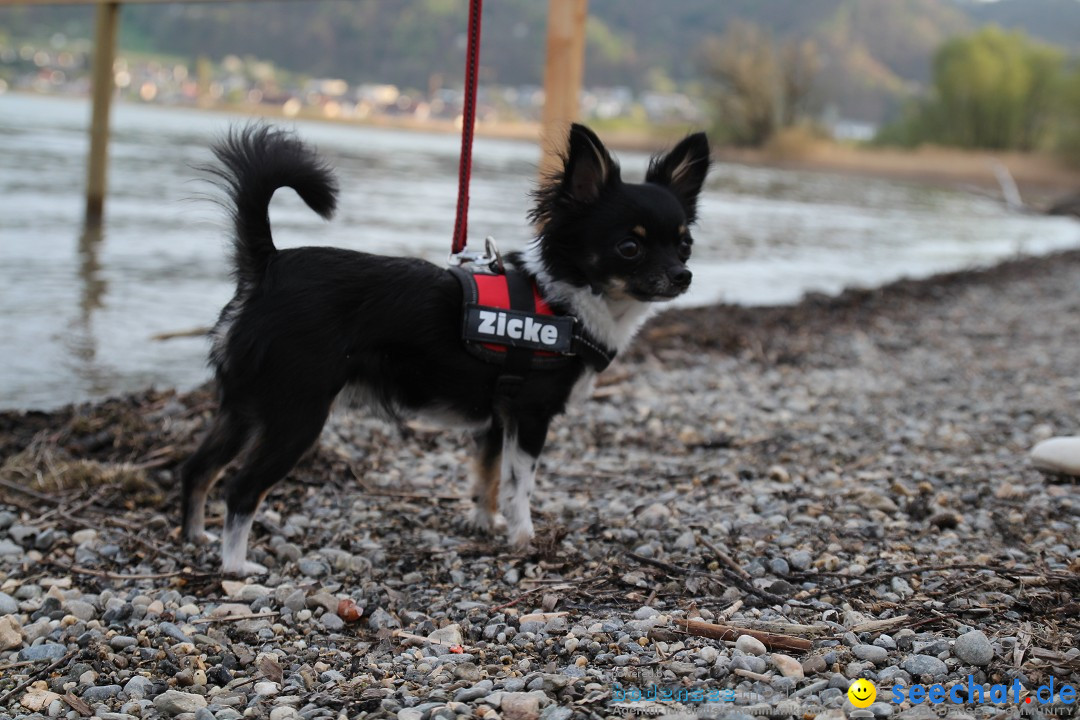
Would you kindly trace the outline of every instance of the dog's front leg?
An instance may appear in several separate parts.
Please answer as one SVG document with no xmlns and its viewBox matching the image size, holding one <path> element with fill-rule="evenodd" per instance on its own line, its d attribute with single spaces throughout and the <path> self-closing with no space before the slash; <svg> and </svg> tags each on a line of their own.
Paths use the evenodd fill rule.
<svg viewBox="0 0 1080 720">
<path fill-rule="evenodd" d="M 499 502 L 501 511 L 506 519 L 509 542 L 518 549 L 528 545 L 534 535 L 530 509 L 530 500 L 533 492 L 539 456 L 546 438 L 548 422 L 546 418 L 541 422 L 532 420 L 508 423 L 504 435 Z"/>
<path fill-rule="evenodd" d="M 502 455 L 504 429 L 502 424 L 494 420 L 490 426 L 474 436 L 475 446 L 473 461 L 473 483 L 472 498 L 474 505 L 468 524 L 474 531 L 484 534 L 493 532 L 500 480 L 500 459 Z"/>
</svg>

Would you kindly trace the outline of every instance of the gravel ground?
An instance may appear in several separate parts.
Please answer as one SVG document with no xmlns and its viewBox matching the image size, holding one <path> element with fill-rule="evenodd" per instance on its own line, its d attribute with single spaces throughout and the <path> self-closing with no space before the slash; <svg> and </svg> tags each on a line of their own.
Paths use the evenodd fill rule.
<svg viewBox="0 0 1080 720">
<path fill-rule="evenodd" d="M 459 438 L 347 414 L 333 418 L 316 450 L 272 493 L 255 525 L 251 558 L 270 567 L 270 575 L 239 581 L 218 576 L 217 547 L 181 546 L 170 534 L 178 521 L 177 465 L 192 449 L 210 414 L 210 393 L 156 392 L 47 413 L 0 413 L 0 717 L 174 717 L 198 720 L 393 717 L 410 720 L 468 717 L 521 720 L 644 714 L 839 718 L 853 710 L 845 691 L 857 676 L 878 683 L 874 716 L 928 717 L 943 706 L 890 702 L 892 685 L 1020 682 L 1028 694 L 1054 677 L 1058 686 L 1080 680 L 1080 499 L 1073 479 L 1043 476 L 1031 468 L 1025 453 L 1041 438 L 1080 432 L 1080 253 L 1071 253 L 771 309 L 717 307 L 664 314 L 646 328 L 634 350 L 610 369 L 593 399 L 554 425 L 533 504 L 540 535 L 524 555 L 465 532 L 467 455 Z M 1076 704 L 1061 694 L 1054 703 L 950 706 L 958 717 L 997 713 L 1076 716 Z M 697 691 L 683 701 L 629 701 L 648 689 Z M 736 628 L 726 641 L 701 636 L 703 623 Z"/>
</svg>

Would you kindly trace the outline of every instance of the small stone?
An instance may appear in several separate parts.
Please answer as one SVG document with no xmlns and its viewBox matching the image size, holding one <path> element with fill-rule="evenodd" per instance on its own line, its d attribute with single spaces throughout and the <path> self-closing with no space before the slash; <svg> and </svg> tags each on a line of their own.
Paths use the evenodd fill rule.
<svg viewBox="0 0 1080 720">
<path fill-rule="evenodd" d="M 221 584 L 224 591 L 229 598 L 249 602 L 272 594 L 273 589 L 259 584 L 249 584 L 239 581 L 224 580 Z M 337 602 L 335 598 L 335 607 Z"/>
<path fill-rule="evenodd" d="M 336 614 L 346 622 L 357 622 L 362 616 L 363 612 L 363 608 L 357 605 L 353 599 L 349 598 L 342 598 L 339 602 Z"/>
<path fill-rule="evenodd" d="M 772 663 L 781 673 L 785 677 L 799 680 L 804 678 L 804 673 L 801 665 L 798 661 L 791 657 L 780 653 L 772 653 L 770 657 Z"/>
<path fill-rule="evenodd" d="M 335 613 L 330 613 L 328 612 L 321 616 L 320 620 L 322 624 L 327 630 L 334 631 L 338 631 L 344 628 L 345 621 Z"/>
<path fill-rule="evenodd" d="M 98 611 L 91 603 L 80 600 L 70 600 L 64 603 L 64 609 L 70 614 L 84 621 L 88 621 L 97 617 Z"/>
<path fill-rule="evenodd" d="M 1054 437 L 1036 444 L 1030 453 L 1031 463 L 1038 469 L 1044 472 L 1057 474 L 1080 475 L 1080 437 Z"/>
<path fill-rule="evenodd" d="M 314 578 L 318 578 L 328 574 L 330 570 L 329 566 L 320 560 L 314 559 L 306 558 L 301 560 L 297 563 L 297 567 L 301 574 Z"/>
<path fill-rule="evenodd" d="M 491 693 L 494 683 L 490 680 L 482 680 L 471 687 L 461 689 L 454 694 L 454 702 L 469 702 L 486 696 Z"/>
<path fill-rule="evenodd" d="M 862 660 L 878 663 L 885 661 L 888 655 L 888 651 L 884 648 L 873 645 L 863 644 L 857 644 L 852 649 L 852 653 L 858 658 Z"/>
<path fill-rule="evenodd" d="M 174 623 L 168 622 L 158 622 L 158 628 L 167 636 L 179 642 L 193 643 L 192 639 L 178 628 Z"/>
<path fill-rule="evenodd" d="M 643 606 L 634 612 L 634 619 L 643 620 L 658 616 L 660 613 L 653 608 L 648 606 Z"/>
<path fill-rule="evenodd" d="M 812 560 L 812 555 L 808 552 L 801 549 L 790 554 L 787 559 L 791 568 L 801 572 L 806 570 L 811 566 Z"/>
<path fill-rule="evenodd" d="M 749 635 L 744 634 L 738 637 L 736 641 L 735 648 L 749 655 L 760 656 L 766 652 L 766 647 L 760 640 Z"/>
<path fill-rule="evenodd" d="M 891 703 L 879 702 L 875 702 L 869 708 L 875 718 L 890 717 L 894 711 L 894 707 Z"/>
<path fill-rule="evenodd" d="M 40 645 L 25 648 L 18 653 L 18 661 L 27 661 L 58 660 L 62 658 L 66 655 L 67 651 L 66 646 L 54 643 L 45 643 Z"/>
<path fill-rule="evenodd" d="M 104 702 L 114 697 L 120 693 L 122 689 L 120 685 L 112 684 L 102 686 L 90 687 L 83 693 L 82 698 L 87 704 Z"/>
<path fill-rule="evenodd" d="M 301 720 L 302 715 L 295 709 L 288 706 L 279 706 L 274 708 L 270 711 L 269 718 L 271 720 Z"/>
<path fill-rule="evenodd" d="M 291 592 L 286 598 L 283 605 L 295 613 L 306 608 L 306 592 L 300 588 Z"/>
<path fill-rule="evenodd" d="M 805 675 L 812 675 L 824 672 L 827 668 L 827 663 L 825 659 L 822 655 L 815 655 L 805 659 L 802 663 L 802 667 Z"/>
<path fill-rule="evenodd" d="M 427 639 L 435 644 L 450 645 L 461 645 L 463 642 L 462 630 L 458 624 L 451 624 L 440 628 L 428 634 Z"/>
<path fill-rule="evenodd" d="M 551 704 L 540 713 L 539 720 L 569 720 L 573 715 L 573 710 L 569 707 Z"/>
<path fill-rule="evenodd" d="M 790 473 L 782 466 L 777 464 L 770 467 L 767 472 L 769 479 L 782 483 L 786 483 L 790 482 Z"/>
<path fill-rule="evenodd" d="M 504 720 L 539 720 L 539 698 L 530 693 L 509 692 L 502 695 L 500 706 Z"/>
<path fill-rule="evenodd" d="M 890 584 L 891 588 L 894 592 L 902 597 L 908 597 L 914 593 L 914 591 L 908 582 L 904 578 L 894 577 Z"/>
<path fill-rule="evenodd" d="M 985 634 L 980 630 L 974 630 L 958 637 L 955 642 L 953 651 L 957 658 L 967 664 L 977 666 L 986 666 L 992 661 L 994 654 L 993 646 Z"/>
<path fill-rule="evenodd" d="M 201 708 L 206 708 L 207 700 L 201 695 L 186 693 L 170 689 L 155 698 L 153 702 L 154 707 L 160 712 L 167 715 L 177 715 L 183 713 L 194 713 Z"/>
<path fill-rule="evenodd" d="M 135 675 L 129 679 L 123 688 L 123 692 L 133 699 L 142 699 L 152 692 L 153 687 L 153 683 L 150 679 L 140 675 Z"/>
<path fill-rule="evenodd" d="M 769 571 L 775 575 L 787 576 L 790 572 L 790 567 L 788 562 L 782 558 L 772 558 L 769 562 Z"/>
<path fill-rule="evenodd" d="M 18 604 L 16 600 L 6 593 L 0 591 L 0 616 L 14 614 L 18 612 Z"/>
<path fill-rule="evenodd" d="M 855 498 L 855 502 L 859 505 L 867 509 L 872 509 L 881 511 L 885 513 L 897 513 L 898 507 L 894 501 L 886 495 L 874 489 L 866 488 L 861 491 Z"/>
<path fill-rule="evenodd" d="M 732 660 L 731 667 L 734 669 L 741 669 L 760 674 L 765 672 L 766 668 L 766 660 L 762 657 L 745 654 L 735 656 Z"/>
<path fill-rule="evenodd" d="M 379 606 L 370 616 L 368 622 L 369 628 L 376 631 L 392 628 L 400 628 L 401 625 L 397 618 L 396 618 L 384 609 Z"/>
<path fill-rule="evenodd" d="M 23 645 L 22 627 L 13 614 L 0 616 L 0 651 L 3 651 L 19 647 Z"/>
<path fill-rule="evenodd" d="M 707 665 L 713 665 L 719 656 L 719 651 L 715 648 L 711 646 L 705 646 L 698 650 L 698 657 Z"/>
<path fill-rule="evenodd" d="M 254 690 L 256 695 L 263 696 L 270 696 L 278 694 L 280 691 L 279 683 L 267 681 L 254 683 Z"/>
<path fill-rule="evenodd" d="M 928 676 L 934 680 L 939 680 L 944 679 L 947 673 L 947 668 L 944 662 L 934 656 L 917 654 L 911 656 L 902 663 L 901 668 L 908 673 L 915 679 L 919 679 L 924 676 Z"/>
<path fill-rule="evenodd" d="M 138 644 L 138 640 L 134 637 L 123 635 L 117 635 L 109 639 L 109 646 L 115 650 L 123 650 Z"/>
<path fill-rule="evenodd" d="M 33 712 L 39 712 L 46 709 L 55 701 L 59 700 L 60 696 L 56 693 L 48 690 L 47 684 L 43 681 L 37 681 L 31 685 L 29 690 L 19 699 L 19 704 L 25 708 Z"/>
</svg>

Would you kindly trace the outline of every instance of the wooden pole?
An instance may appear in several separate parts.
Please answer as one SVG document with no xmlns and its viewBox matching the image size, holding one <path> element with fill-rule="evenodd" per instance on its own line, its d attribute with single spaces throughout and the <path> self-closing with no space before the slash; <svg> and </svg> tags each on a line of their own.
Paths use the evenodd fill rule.
<svg viewBox="0 0 1080 720">
<path fill-rule="evenodd" d="M 120 6 L 120 2 L 106 2 L 98 5 L 96 9 L 95 36 L 92 75 L 92 113 L 90 131 L 90 151 L 87 178 L 86 226 L 91 227 L 101 225 L 106 191 L 107 150 L 109 135 L 109 121 L 112 97 L 114 89 L 114 63 Z"/>
<path fill-rule="evenodd" d="M 587 15 L 587 0 L 549 0 L 549 7 L 544 90 L 545 100 L 542 117 L 542 131 L 543 153 L 540 169 L 545 174 L 558 167 L 559 156 L 568 124 L 578 119 L 580 95 L 584 72 L 585 30 Z"/>
</svg>

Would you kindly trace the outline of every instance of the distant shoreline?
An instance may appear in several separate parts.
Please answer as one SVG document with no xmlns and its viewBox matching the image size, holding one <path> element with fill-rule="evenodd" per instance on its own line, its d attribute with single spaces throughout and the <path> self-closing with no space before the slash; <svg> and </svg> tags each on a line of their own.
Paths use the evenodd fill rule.
<svg viewBox="0 0 1080 720">
<path fill-rule="evenodd" d="M 862 147 L 825 140 L 800 139 L 791 143 L 780 137 L 772 146 L 760 149 L 725 146 L 714 150 L 714 158 L 721 162 L 796 171 L 838 173 L 1000 195 L 1000 188 L 991 165 L 999 161 L 1012 175 L 1025 202 L 1038 208 L 1057 198 L 1080 192 L 1080 168 L 1070 168 L 1048 153 L 1037 153 L 974 151 L 938 146 L 926 146 L 916 149 Z M 421 120 L 400 116 L 383 116 L 364 118 L 335 118 L 311 111 L 289 116 L 278 108 L 262 105 L 227 105 L 199 106 L 143 104 L 120 101 L 132 105 L 224 114 L 241 114 L 269 118 L 322 122 L 370 128 L 457 135 L 461 131 L 454 121 L 438 119 Z M 694 128 L 658 127 L 650 129 L 604 129 L 602 123 L 599 129 L 609 147 L 624 151 L 657 152 Z M 477 123 L 476 136 L 537 143 L 541 141 L 540 122 Z M 12 94 L 89 101 L 84 96 L 46 95 L 9 90 Z"/>
</svg>

